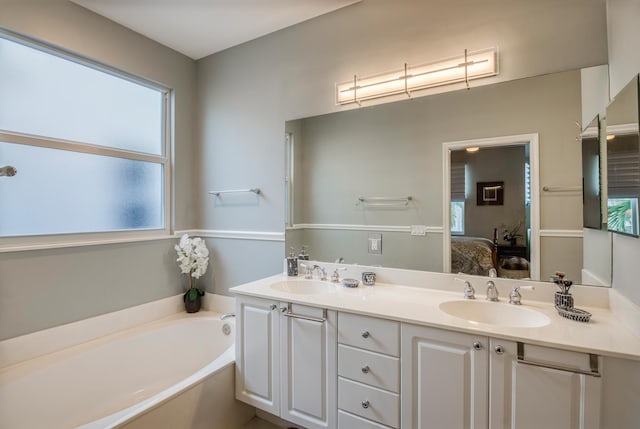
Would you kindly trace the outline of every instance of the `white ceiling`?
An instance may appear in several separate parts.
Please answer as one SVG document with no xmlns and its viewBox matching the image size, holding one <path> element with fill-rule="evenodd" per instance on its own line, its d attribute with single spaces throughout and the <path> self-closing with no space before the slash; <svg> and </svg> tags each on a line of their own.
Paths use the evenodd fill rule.
<svg viewBox="0 0 640 429">
<path fill-rule="evenodd" d="M 73 2 L 194 59 L 199 59 L 214 53 L 349 5 L 362 0 L 70 0 Z"/>
</svg>

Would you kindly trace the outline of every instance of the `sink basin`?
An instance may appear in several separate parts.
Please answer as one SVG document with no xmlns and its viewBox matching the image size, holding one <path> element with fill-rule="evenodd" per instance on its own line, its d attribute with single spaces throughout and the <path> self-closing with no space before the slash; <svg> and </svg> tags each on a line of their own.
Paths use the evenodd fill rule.
<svg viewBox="0 0 640 429">
<path fill-rule="evenodd" d="M 336 285 L 326 282 L 310 280 L 292 280 L 290 281 L 281 281 L 271 284 L 271 288 L 278 291 L 294 294 L 319 294 L 332 293 L 336 291 Z"/>
<path fill-rule="evenodd" d="M 468 300 L 457 300 L 440 303 L 440 310 L 452 316 L 473 322 L 503 326 L 510 327 L 521 327 L 525 328 L 540 327 L 544 326 L 550 323 L 550 319 L 542 313 L 525 307 L 496 302 Z"/>
</svg>

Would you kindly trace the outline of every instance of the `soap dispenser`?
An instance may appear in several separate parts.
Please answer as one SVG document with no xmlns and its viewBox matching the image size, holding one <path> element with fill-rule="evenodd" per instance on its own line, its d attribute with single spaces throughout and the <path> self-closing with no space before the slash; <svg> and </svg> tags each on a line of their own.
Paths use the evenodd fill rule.
<svg viewBox="0 0 640 429">
<path fill-rule="evenodd" d="M 291 246 L 289 255 L 287 258 L 287 275 L 293 277 L 298 276 L 298 260 L 295 255 L 294 248 L 292 247 Z"/>
</svg>

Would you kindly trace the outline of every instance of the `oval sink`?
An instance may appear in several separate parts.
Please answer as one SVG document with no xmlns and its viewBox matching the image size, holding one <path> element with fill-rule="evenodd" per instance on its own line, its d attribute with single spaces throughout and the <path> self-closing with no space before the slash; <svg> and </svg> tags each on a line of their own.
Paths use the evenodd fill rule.
<svg viewBox="0 0 640 429">
<path fill-rule="evenodd" d="M 504 303 L 481 301 L 467 300 L 446 301 L 439 305 L 440 310 L 452 316 L 473 322 L 503 326 L 528 328 L 545 326 L 550 323 L 550 319 L 544 314 L 534 310 L 519 306 Z"/>
<path fill-rule="evenodd" d="M 271 284 L 271 288 L 278 291 L 294 294 L 318 294 L 331 293 L 336 291 L 336 286 L 330 283 L 326 282 L 310 280 L 292 280 L 290 281 L 281 281 Z"/>
</svg>

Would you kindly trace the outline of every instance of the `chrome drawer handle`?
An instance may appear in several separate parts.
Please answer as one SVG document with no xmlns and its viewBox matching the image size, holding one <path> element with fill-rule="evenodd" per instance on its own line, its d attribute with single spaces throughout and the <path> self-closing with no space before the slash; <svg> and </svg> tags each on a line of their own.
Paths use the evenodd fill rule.
<svg viewBox="0 0 640 429">
<path fill-rule="evenodd" d="M 367 400 L 366 400 L 361 403 L 362 407 L 362 408 L 366 409 L 369 408 L 370 404 L 371 403 Z"/>
<path fill-rule="evenodd" d="M 370 337 L 370 335 L 369 331 L 363 331 L 361 335 L 362 335 L 363 339 L 364 337 L 365 339 Z"/>
<path fill-rule="evenodd" d="M 361 368 L 362 373 L 366 374 L 370 372 L 370 367 L 367 365 Z"/>
</svg>

